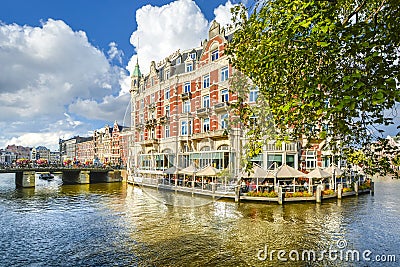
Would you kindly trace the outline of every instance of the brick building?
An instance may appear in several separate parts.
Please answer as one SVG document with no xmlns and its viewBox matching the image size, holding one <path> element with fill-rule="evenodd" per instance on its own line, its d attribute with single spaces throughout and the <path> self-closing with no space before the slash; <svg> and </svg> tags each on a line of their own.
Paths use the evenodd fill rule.
<svg viewBox="0 0 400 267">
<path fill-rule="evenodd" d="M 132 172 L 144 176 L 153 176 L 161 175 L 162 171 L 172 166 L 183 168 L 193 164 L 199 169 L 210 165 L 219 169 L 228 168 L 236 178 L 240 172 L 240 157 L 243 138 L 243 131 L 237 126 L 227 127 L 227 121 L 231 115 L 227 103 L 237 100 L 237 95 L 230 93 L 228 80 L 235 70 L 231 66 L 227 57 L 224 53 L 225 45 L 231 37 L 214 21 L 209 31 L 208 40 L 203 41 L 201 46 L 183 51 L 178 51 L 157 64 L 151 61 L 150 72 L 143 76 L 137 63 L 132 75 L 131 94 L 131 123 L 134 133 L 130 147 Z M 274 142 L 266 146 L 263 153 L 252 160 L 266 169 L 274 165 L 274 161 L 280 165 L 284 163 L 299 168 L 299 141 L 277 147 Z M 255 104 L 259 91 L 255 90 L 250 92 L 247 102 L 251 104 Z"/>
</svg>

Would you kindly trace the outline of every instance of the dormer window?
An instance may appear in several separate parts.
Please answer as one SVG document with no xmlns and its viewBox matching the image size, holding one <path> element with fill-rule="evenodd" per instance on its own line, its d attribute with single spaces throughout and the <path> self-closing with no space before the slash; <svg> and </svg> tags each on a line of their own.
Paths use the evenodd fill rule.
<svg viewBox="0 0 400 267">
<path fill-rule="evenodd" d="M 181 64 L 181 59 L 179 56 L 176 60 L 176 64 L 178 65 Z"/>
<path fill-rule="evenodd" d="M 190 58 L 193 60 L 196 60 L 196 53 L 194 52 L 190 54 Z"/>
<path fill-rule="evenodd" d="M 219 51 L 220 50 L 216 49 L 212 51 L 211 54 L 211 61 L 214 61 L 218 59 L 219 57 Z"/>
<path fill-rule="evenodd" d="M 186 63 L 186 72 L 190 72 L 193 71 L 193 64 L 191 63 Z"/>
<path fill-rule="evenodd" d="M 168 70 L 166 70 L 165 74 L 165 78 L 167 81 L 170 77 L 170 71 Z"/>
</svg>

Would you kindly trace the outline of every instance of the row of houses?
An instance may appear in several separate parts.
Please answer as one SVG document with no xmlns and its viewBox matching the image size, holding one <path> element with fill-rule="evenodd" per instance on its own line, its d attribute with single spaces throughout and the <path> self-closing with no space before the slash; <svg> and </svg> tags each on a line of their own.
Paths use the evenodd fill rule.
<svg viewBox="0 0 400 267">
<path fill-rule="evenodd" d="M 14 163 L 19 159 L 27 159 L 34 163 L 37 160 L 41 159 L 50 164 L 58 164 L 60 160 L 58 151 L 52 151 L 44 146 L 32 147 L 34 148 L 15 145 L 9 145 L 4 149 L 0 149 L 0 165 L 10 165 Z"/>
<path fill-rule="evenodd" d="M 88 137 L 83 137 L 77 136 L 64 140 L 60 139 L 59 141 L 60 157 L 61 163 L 67 165 L 71 164 L 90 165 L 106 165 L 126 167 L 128 158 L 128 147 L 129 137 L 131 134 L 130 128 L 120 126 L 115 120 L 113 127 L 107 125 L 101 130 L 95 130 L 92 136 Z"/>
</svg>

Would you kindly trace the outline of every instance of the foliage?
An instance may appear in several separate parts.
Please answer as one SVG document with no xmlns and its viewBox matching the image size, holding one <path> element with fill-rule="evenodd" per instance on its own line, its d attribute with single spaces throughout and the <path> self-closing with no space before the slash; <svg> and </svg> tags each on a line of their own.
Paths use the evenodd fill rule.
<svg viewBox="0 0 400 267">
<path fill-rule="evenodd" d="M 399 80 L 400 72 L 398 65 L 400 57 L 399 0 L 365 0 L 361 1 L 347 0 L 318 1 L 298 0 L 259 1 L 249 16 L 243 5 L 233 9 L 235 33 L 226 50 L 234 67 L 248 77 L 259 88 L 263 98 L 260 106 L 268 110 L 264 113 L 271 118 L 277 131 L 274 136 L 279 140 L 298 139 L 304 137 L 310 142 L 314 140 L 327 140 L 329 147 L 336 150 L 349 146 L 361 147 L 365 150 L 374 138 L 382 137 L 380 125 L 389 125 L 396 115 L 395 108 L 400 100 Z M 249 135 L 265 137 L 263 130 L 248 127 Z M 251 143 L 249 154 L 256 154 L 260 147 L 258 143 Z M 369 157 L 371 166 L 378 162 L 365 153 Z M 238 113 L 244 121 L 248 120 L 245 114 Z M 246 111 L 247 107 L 243 107 L 241 111 Z M 250 126 L 245 121 L 244 126 Z"/>
<path fill-rule="evenodd" d="M 344 188 L 343 189 L 343 193 L 355 191 L 351 188 L 346 187 Z"/>
<path fill-rule="evenodd" d="M 277 197 L 277 193 L 273 191 L 269 192 L 253 191 L 251 191 L 247 193 L 247 196 L 256 197 L 262 197 L 275 198 Z"/>
<path fill-rule="evenodd" d="M 335 194 L 334 190 L 330 189 L 328 189 L 323 191 L 322 190 L 322 195 L 334 195 Z"/>
</svg>

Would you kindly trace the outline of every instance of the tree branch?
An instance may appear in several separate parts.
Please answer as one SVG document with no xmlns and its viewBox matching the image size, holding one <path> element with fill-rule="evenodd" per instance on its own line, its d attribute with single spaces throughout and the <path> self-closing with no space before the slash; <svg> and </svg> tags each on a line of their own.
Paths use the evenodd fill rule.
<svg viewBox="0 0 400 267">
<path fill-rule="evenodd" d="M 342 24 L 343 25 L 347 24 L 347 23 L 354 15 L 358 13 L 361 9 L 367 2 L 366 0 L 362 3 L 356 8 L 357 9 L 352 12 L 352 14 L 351 12 L 347 18 L 346 17 Z"/>
</svg>

